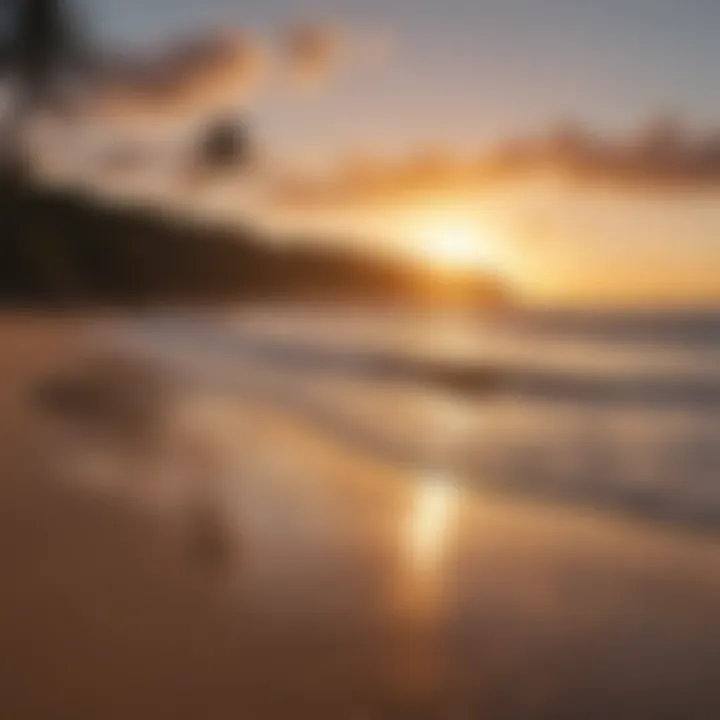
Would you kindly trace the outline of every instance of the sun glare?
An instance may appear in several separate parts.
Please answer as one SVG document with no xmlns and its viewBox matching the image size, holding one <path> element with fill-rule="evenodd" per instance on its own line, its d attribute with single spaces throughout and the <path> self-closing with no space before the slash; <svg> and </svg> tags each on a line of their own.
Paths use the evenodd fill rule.
<svg viewBox="0 0 720 720">
<path fill-rule="evenodd" d="M 439 218 L 423 219 L 417 226 L 414 233 L 414 246 L 416 254 L 423 260 L 429 262 L 439 268 L 453 270 L 487 269 L 493 266 L 493 247 L 495 243 L 489 232 L 478 223 L 468 219 L 437 217 Z"/>
</svg>

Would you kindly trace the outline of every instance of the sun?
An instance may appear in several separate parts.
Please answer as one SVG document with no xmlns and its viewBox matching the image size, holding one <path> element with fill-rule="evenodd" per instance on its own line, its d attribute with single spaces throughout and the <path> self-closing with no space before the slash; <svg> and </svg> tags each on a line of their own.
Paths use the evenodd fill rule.
<svg viewBox="0 0 720 720">
<path fill-rule="evenodd" d="M 468 218 L 442 217 L 420 219 L 415 228 L 413 248 L 417 258 L 440 269 L 461 271 L 478 269 L 483 270 L 491 269 L 494 265 L 494 250 L 496 242 L 490 231 L 479 223 Z"/>
</svg>

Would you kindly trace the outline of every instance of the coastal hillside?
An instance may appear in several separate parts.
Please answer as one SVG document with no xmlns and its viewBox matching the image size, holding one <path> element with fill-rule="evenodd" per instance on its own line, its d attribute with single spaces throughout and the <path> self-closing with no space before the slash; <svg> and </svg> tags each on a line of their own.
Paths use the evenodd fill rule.
<svg viewBox="0 0 720 720">
<path fill-rule="evenodd" d="M 245 301 L 313 301 L 406 304 L 458 304 L 482 307 L 505 305 L 506 293 L 498 280 L 484 275 L 445 275 L 394 261 L 373 258 L 344 250 L 319 249 L 310 243 L 296 243 L 281 249 L 266 243 L 253 231 L 188 222 L 152 209 L 114 206 L 75 192 L 45 189 L 7 181 L 0 183 L 0 298 L 5 304 L 118 305 L 218 303 Z"/>
</svg>

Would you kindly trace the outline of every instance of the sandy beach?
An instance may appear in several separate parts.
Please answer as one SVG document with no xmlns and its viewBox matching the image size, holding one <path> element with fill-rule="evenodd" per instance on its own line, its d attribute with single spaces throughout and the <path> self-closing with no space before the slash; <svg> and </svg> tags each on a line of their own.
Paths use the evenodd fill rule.
<svg viewBox="0 0 720 720">
<path fill-rule="evenodd" d="M 113 347 L 106 334 L 98 347 L 96 321 L 5 317 L 0 325 L 1 445 L 0 552 L 3 586 L 0 596 L 0 714 L 3 719 L 148 720 L 437 718 L 702 719 L 720 716 L 720 546 L 716 536 L 593 511 L 496 497 L 461 485 L 439 467 L 413 473 L 339 443 L 280 407 L 194 386 L 187 374 Z M 37 390 L 64 377 L 92 377 L 90 368 L 113 362 L 114 353 L 137 371 L 147 361 L 152 393 L 142 383 L 122 389 L 125 399 L 137 386 L 146 424 L 138 445 L 102 415 L 60 412 Z M 217 536 L 209 544 L 200 537 L 208 522 Z"/>
</svg>

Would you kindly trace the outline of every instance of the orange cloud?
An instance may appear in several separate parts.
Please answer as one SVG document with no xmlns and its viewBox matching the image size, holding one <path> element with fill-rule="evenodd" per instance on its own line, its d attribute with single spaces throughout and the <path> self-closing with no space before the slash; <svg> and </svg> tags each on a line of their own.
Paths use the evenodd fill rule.
<svg viewBox="0 0 720 720">
<path fill-rule="evenodd" d="M 338 29 L 323 24 L 299 24 L 290 27 L 286 32 L 283 43 L 286 66 L 293 84 L 304 89 L 313 88 L 324 85 L 342 62 L 346 45 L 346 38 Z"/>
<path fill-rule="evenodd" d="M 258 43 L 247 35 L 239 32 L 227 33 L 183 41 L 154 56 L 132 60 L 119 59 L 105 74 L 90 99 L 90 114 L 97 117 L 115 119 L 165 119 L 172 117 L 211 114 L 223 109 L 236 106 L 245 100 L 261 78 L 265 63 L 263 54 Z"/>
</svg>

